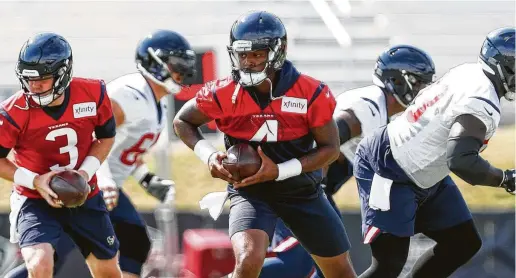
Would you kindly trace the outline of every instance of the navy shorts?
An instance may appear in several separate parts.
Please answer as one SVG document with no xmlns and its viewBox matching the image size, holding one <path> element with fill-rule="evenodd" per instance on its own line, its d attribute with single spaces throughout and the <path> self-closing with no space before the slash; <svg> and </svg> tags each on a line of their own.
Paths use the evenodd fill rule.
<svg viewBox="0 0 516 278">
<path fill-rule="evenodd" d="M 419 187 L 409 179 L 394 159 L 390 150 L 390 146 L 386 129 L 380 129 L 374 136 L 365 138 L 358 146 L 354 163 L 354 173 L 357 183 L 361 202 L 362 224 L 362 232 L 365 243 L 369 243 L 380 233 L 388 233 L 402 237 L 409 237 L 421 232 L 441 230 L 455 226 L 471 219 L 471 214 L 459 190 L 453 180 L 448 176 L 430 188 L 424 189 Z M 369 207 L 369 197 L 373 178 L 375 174 L 393 180 L 389 198 L 390 207 L 389 211 L 374 210 Z"/>
<path fill-rule="evenodd" d="M 150 247 L 150 240 L 147 232 L 145 223 L 138 212 L 125 193 L 121 190 L 119 190 L 119 197 L 117 206 L 109 213 L 109 215 L 115 229 L 116 235 L 120 242 L 120 257 L 119 261 L 122 271 L 132 273 L 138 275 L 141 273 L 143 264 L 147 257 Z"/>
<path fill-rule="evenodd" d="M 142 227 L 145 227 L 146 225 L 138 212 L 135 207 L 125 193 L 121 190 L 119 190 L 119 197 L 117 206 L 111 211 L 109 213 L 110 218 L 113 224 L 122 222 Z"/>
<path fill-rule="evenodd" d="M 265 231 L 268 235 L 270 240 L 272 240 L 278 217 L 282 219 L 283 221 L 310 254 L 322 257 L 332 257 L 342 254 L 350 249 L 350 244 L 343 224 L 339 215 L 331 205 L 321 187 L 319 187 L 317 197 L 310 199 L 292 199 L 278 200 L 270 198 L 261 198 L 238 191 L 230 193 L 230 198 L 229 233 L 231 237 L 238 232 L 250 229 L 257 229 Z"/>
<path fill-rule="evenodd" d="M 84 205 L 76 208 L 51 208 L 44 199 L 27 199 L 23 204 L 18 215 L 17 222 L 17 231 L 20 236 L 19 243 L 21 248 L 43 243 L 50 243 L 56 251 L 59 241 L 65 232 L 70 235 L 85 257 L 92 253 L 97 259 L 111 259 L 118 253 L 119 243 L 110 220 L 101 192 L 86 201 Z"/>
</svg>

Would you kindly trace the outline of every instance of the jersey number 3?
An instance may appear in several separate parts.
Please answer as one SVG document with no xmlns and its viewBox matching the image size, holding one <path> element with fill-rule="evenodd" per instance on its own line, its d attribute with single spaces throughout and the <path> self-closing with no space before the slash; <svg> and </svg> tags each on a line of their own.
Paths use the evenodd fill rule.
<svg viewBox="0 0 516 278">
<path fill-rule="evenodd" d="M 77 135 L 76 131 L 71 128 L 62 128 L 56 129 L 48 133 L 45 139 L 49 141 L 55 141 L 57 137 L 62 136 L 67 136 L 67 145 L 59 149 L 60 154 L 68 153 L 70 158 L 70 164 L 63 166 L 56 164 L 50 167 L 50 169 L 55 171 L 67 169 L 74 169 L 77 163 L 78 159 L 78 150 L 76 146 L 77 144 Z"/>
</svg>

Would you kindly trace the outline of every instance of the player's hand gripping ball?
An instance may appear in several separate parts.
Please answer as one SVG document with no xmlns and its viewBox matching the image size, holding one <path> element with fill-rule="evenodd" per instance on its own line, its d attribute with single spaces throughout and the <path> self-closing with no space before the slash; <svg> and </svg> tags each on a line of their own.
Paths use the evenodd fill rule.
<svg viewBox="0 0 516 278">
<path fill-rule="evenodd" d="M 77 171 L 71 170 L 65 170 L 54 175 L 51 179 L 49 183 L 50 188 L 58 195 L 58 199 L 62 202 L 65 207 L 71 208 L 81 206 L 86 200 L 91 190 L 89 185 L 85 179 Z"/>
<path fill-rule="evenodd" d="M 239 181 L 243 179 L 251 176 L 257 173 L 261 166 L 261 159 L 258 153 L 254 148 L 249 145 L 244 143 L 240 143 L 233 146 L 228 149 L 226 153 L 227 157 L 222 161 L 223 167 L 232 175 L 234 180 Z"/>
</svg>

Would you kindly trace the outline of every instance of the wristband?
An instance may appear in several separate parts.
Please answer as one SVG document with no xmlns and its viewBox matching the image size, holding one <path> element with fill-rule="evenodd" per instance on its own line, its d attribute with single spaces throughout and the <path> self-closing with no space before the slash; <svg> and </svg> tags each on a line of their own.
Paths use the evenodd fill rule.
<svg viewBox="0 0 516 278">
<path fill-rule="evenodd" d="M 502 170 L 502 180 L 498 187 L 503 187 L 504 184 L 506 180 L 506 176 L 505 171 Z"/>
<path fill-rule="evenodd" d="M 143 179 L 150 171 L 147 166 L 146 164 L 142 164 L 133 171 L 132 175 L 140 184 Z"/>
<path fill-rule="evenodd" d="M 25 168 L 21 167 L 17 168 L 17 169 L 14 174 L 14 183 L 18 184 L 19 185 L 30 189 L 35 190 L 34 184 L 34 180 L 36 176 L 38 176 L 39 175 Z"/>
<path fill-rule="evenodd" d="M 203 139 L 199 141 L 198 141 L 194 147 L 194 151 L 196 155 L 200 158 L 203 163 L 208 164 L 210 156 L 218 150 L 208 141 L 204 139 Z"/>
<path fill-rule="evenodd" d="M 87 156 L 84 160 L 81 166 L 78 170 L 80 170 L 85 171 L 88 175 L 88 182 L 91 180 L 96 171 L 100 168 L 101 164 L 99 160 L 99 159 L 94 156 Z"/>
<path fill-rule="evenodd" d="M 300 175 L 302 172 L 302 167 L 301 162 L 297 159 L 292 159 L 285 162 L 278 164 L 278 178 L 276 178 L 276 181 L 281 181 L 294 176 Z"/>
</svg>

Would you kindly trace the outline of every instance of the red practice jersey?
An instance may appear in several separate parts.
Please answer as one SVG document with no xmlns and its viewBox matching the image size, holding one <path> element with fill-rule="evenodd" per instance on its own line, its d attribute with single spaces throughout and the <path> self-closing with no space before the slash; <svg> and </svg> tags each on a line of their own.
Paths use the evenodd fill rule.
<svg viewBox="0 0 516 278">
<path fill-rule="evenodd" d="M 254 146 L 260 145 L 264 152 L 268 156 L 276 163 L 284 162 L 293 158 L 298 158 L 305 155 L 314 148 L 314 139 L 310 128 L 322 127 L 331 121 L 336 104 L 335 98 L 328 87 L 322 82 L 297 72 L 290 62 L 286 61 L 280 73 L 273 93 L 274 101 L 268 96 L 242 88 L 235 92 L 237 84 L 230 77 L 207 83 L 198 93 L 196 97 L 196 103 L 199 110 L 209 117 L 215 120 L 217 126 L 225 135 L 226 147 L 242 142 L 248 143 Z M 307 172 L 295 177 L 291 178 L 279 183 L 284 183 L 289 180 L 298 186 L 307 185 L 313 186 L 322 180 L 322 171 Z M 259 98 L 266 101 L 264 104 Z"/>
<path fill-rule="evenodd" d="M 113 117 L 110 101 L 106 92 L 104 82 L 100 80 L 75 78 L 74 77 L 64 94 L 64 103 L 58 107 L 35 108 L 27 106 L 27 101 L 22 90 L 0 104 L 0 146 L 6 149 L 13 149 L 14 163 L 18 166 L 39 174 L 45 174 L 51 170 L 78 169 L 87 155 L 94 140 L 94 132 L 101 130 L 107 125 L 112 125 Z M 42 198 L 37 191 L 15 184 L 15 188 L 18 193 L 31 198 Z M 89 197 L 99 192 L 96 183 L 96 175 L 89 181 L 93 189 Z M 104 137 L 113 137 L 109 135 Z"/>
</svg>

